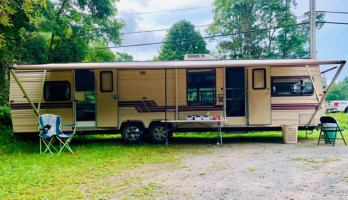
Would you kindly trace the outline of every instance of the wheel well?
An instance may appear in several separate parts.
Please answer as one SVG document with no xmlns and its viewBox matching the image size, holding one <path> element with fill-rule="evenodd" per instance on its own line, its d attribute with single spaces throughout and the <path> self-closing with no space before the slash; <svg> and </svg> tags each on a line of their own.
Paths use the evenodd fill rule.
<svg viewBox="0 0 348 200">
<path fill-rule="evenodd" d="M 122 132 L 124 127 L 128 124 L 131 124 L 138 125 L 143 129 L 145 130 L 145 128 L 144 124 L 140 121 L 126 121 L 121 124 L 120 131 Z"/>
<path fill-rule="evenodd" d="M 156 121 L 152 121 L 149 125 L 149 129 L 155 124 L 161 123 L 159 124 L 166 124 L 164 122 Z M 166 123 L 168 124 L 168 128 L 172 128 L 172 124 L 170 123 Z"/>
</svg>

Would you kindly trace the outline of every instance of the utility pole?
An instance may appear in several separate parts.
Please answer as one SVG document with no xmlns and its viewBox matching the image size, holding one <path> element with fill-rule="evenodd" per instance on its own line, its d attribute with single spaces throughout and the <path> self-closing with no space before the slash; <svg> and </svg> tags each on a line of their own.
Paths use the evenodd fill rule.
<svg viewBox="0 0 348 200">
<path fill-rule="evenodd" d="M 309 0 L 310 2 L 310 56 L 312 59 L 316 59 L 316 0 Z"/>
</svg>

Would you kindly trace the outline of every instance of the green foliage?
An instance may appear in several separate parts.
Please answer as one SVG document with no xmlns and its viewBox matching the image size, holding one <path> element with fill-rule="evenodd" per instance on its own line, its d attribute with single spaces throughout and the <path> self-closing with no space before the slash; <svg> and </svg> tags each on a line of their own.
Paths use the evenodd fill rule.
<svg viewBox="0 0 348 200">
<path fill-rule="evenodd" d="M 0 105 L 8 105 L 8 88 L 9 84 L 7 76 L 7 67 L 15 64 L 30 64 L 54 62 L 81 62 L 86 59 L 89 55 L 90 44 L 96 41 L 101 41 L 104 43 L 112 42 L 115 44 L 120 44 L 120 35 L 119 31 L 122 27 L 123 23 L 115 18 L 117 11 L 114 6 L 115 0 L 80 0 L 76 1 L 62 0 L 2 0 L 0 3 Z M 101 53 L 97 51 L 94 61 L 107 61 L 114 60 L 115 56 L 111 52 L 106 50 Z"/>
<path fill-rule="evenodd" d="M 43 31 L 52 33 L 49 41 L 48 62 L 82 62 L 88 54 L 89 44 L 95 41 L 102 41 L 103 43 L 112 42 L 115 44 L 120 44 L 120 35 L 119 30 L 122 28 L 123 24 L 116 20 L 114 16 L 117 10 L 113 6 L 115 0 L 104 0 L 100 1 L 90 0 L 83 0 L 75 2 L 74 3 L 67 0 L 61 0 L 58 2 L 49 2 L 45 12 L 46 20 L 42 20 L 42 25 Z"/>
<path fill-rule="evenodd" d="M 0 107 L 3 106 L 8 106 L 9 86 L 8 75 L 6 67 L 4 67 L 0 65 Z"/>
<path fill-rule="evenodd" d="M 337 100 L 348 100 L 348 78 L 347 76 L 344 80 L 336 84 L 332 87 L 332 89 L 328 95 L 326 99 L 326 101 Z"/>
<path fill-rule="evenodd" d="M 22 52 L 22 54 L 21 58 L 22 62 L 33 64 L 39 64 L 46 63 L 46 56 L 48 52 L 48 47 L 47 42 L 49 38 L 47 34 L 38 32 L 40 33 L 35 33 L 28 35 L 26 40 L 23 41 L 23 46 L 26 48 L 22 48 L 21 54 Z"/>
<path fill-rule="evenodd" d="M 11 124 L 11 116 L 10 109 L 9 107 L 1 106 L 0 107 L 0 126 L 10 126 Z"/>
<path fill-rule="evenodd" d="M 91 47 L 90 48 L 87 56 L 85 59 L 86 62 L 108 62 L 115 61 L 116 57 L 114 53 L 109 49 L 107 48 L 108 47 L 100 42 L 95 44 Z"/>
<path fill-rule="evenodd" d="M 160 50 L 159 55 L 155 60 L 184 60 L 184 54 L 204 54 L 209 52 L 206 48 L 206 44 L 199 32 L 194 30 L 194 25 L 189 22 L 185 20 L 181 20 L 173 25 L 168 32 L 164 40 L 165 44 L 162 45 Z"/>
<path fill-rule="evenodd" d="M 116 52 L 116 61 L 122 61 L 120 62 L 125 61 L 133 61 L 133 56 L 130 55 L 126 53 Z"/>
<path fill-rule="evenodd" d="M 133 61 L 133 57 L 130 55 L 126 53 L 115 52 L 117 53 L 115 55 L 108 47 L 107 49 L 107 45 L 103 44 L 103 42 L 99 41 L 92 44 L 94 45 L 90 47 L 88 54 L 84 61 L 87 62 L 104 62 L 123 61 Z"/>
<path fill-rule="evenodd" d="M 228 34 L 233 34 L 220 40 L 217 51 L 218 57 L 225 58 L 239 59 L 262 58 L 301 58 L 309 56 L 309 25 L 290 26 L 298 23 L 296 16 L 290 9 L 296 6 L 296 0 L 267 0 L 263 1 L 251 0 L 214 0 L 215 7 L 214 12 L 214 24 L 209 27 L 208 31 L 211 35 Z M 321 13 L 316 16 L 319 21 L 323 21 L 324 15 Z M 308 13 L 302 22 L 308 22 L 309 17 Z M 318 23 L 316 28 L 320 28 L 324 25 Z M 268 29 L 272 27 L 281 27 L 285 26 L 284 28 Z"/>
</svg>

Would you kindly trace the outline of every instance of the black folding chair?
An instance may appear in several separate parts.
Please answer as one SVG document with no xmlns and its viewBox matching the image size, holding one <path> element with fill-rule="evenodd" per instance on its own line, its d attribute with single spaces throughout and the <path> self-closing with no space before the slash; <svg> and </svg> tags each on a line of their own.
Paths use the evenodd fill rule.
<svg viewBox="0 0 348 200">
<path fill-rule="evenodd" d="M 340 129 L 338 124 L 336 120 L 332 117 L 328 116 L 324 116 L 320 118 L 321 125 L 320 136 L 319 134 L 318 145 L 322 139 L 322 133 L 324 134 L 324 138 L 326 138 L 326 142 L 327 141 L 334 146 L 335 146 L 336 141 L 337 137 L 337 132 L 340 132 L 342 138 L 345 144 L 346 147 L 347 145 L 347 144 L 342 133 L 343 129 Z M 333 137 L 330 135 L 334 135 Z"/>
</svg>

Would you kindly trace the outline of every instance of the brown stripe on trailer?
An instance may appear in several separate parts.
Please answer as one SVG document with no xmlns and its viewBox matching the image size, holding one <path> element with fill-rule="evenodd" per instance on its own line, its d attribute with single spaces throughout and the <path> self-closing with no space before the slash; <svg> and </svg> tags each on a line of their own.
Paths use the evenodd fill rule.
<svg viewBox="0 0 348 200">
<path fill-rule="evenodd" d="M 134 107 L 137 111 L 141 113 L 146 112 L 164 112 L 165 110 L 165 106 L 158 106 L 155 100 L 149 100 L 147 101 L 119 101 L 119 107 Z M 178 106 L 178 111 L 186 111 L 222 111 L 224 106 L 220 105 L 213 105 L 211 106 Z M 167 106 L 167 110 L 175 110 L 176 106 Z"/>
<path fill-rule="evenodd" d="M 315 110 L 318 104 L 313 104 L 309 103 L 307 104 L 272 104 L 271 107 L 272 110 Z"/>
<path fill-rule="evenodd" d="M 53 109 L 68 108 L 72 108 L 72 104 L 71 102 L 69 103 L 41 103 L 41 109 Z M 12 110 L 19 110 L 32 109 L 29 103 L 21 103 L 15 104 L 17 103 L 13 103 L 9 105 Z M 38 105 L 38 103 L 34 103 L 34 106 L 37 107 Z"/>
</svg>

